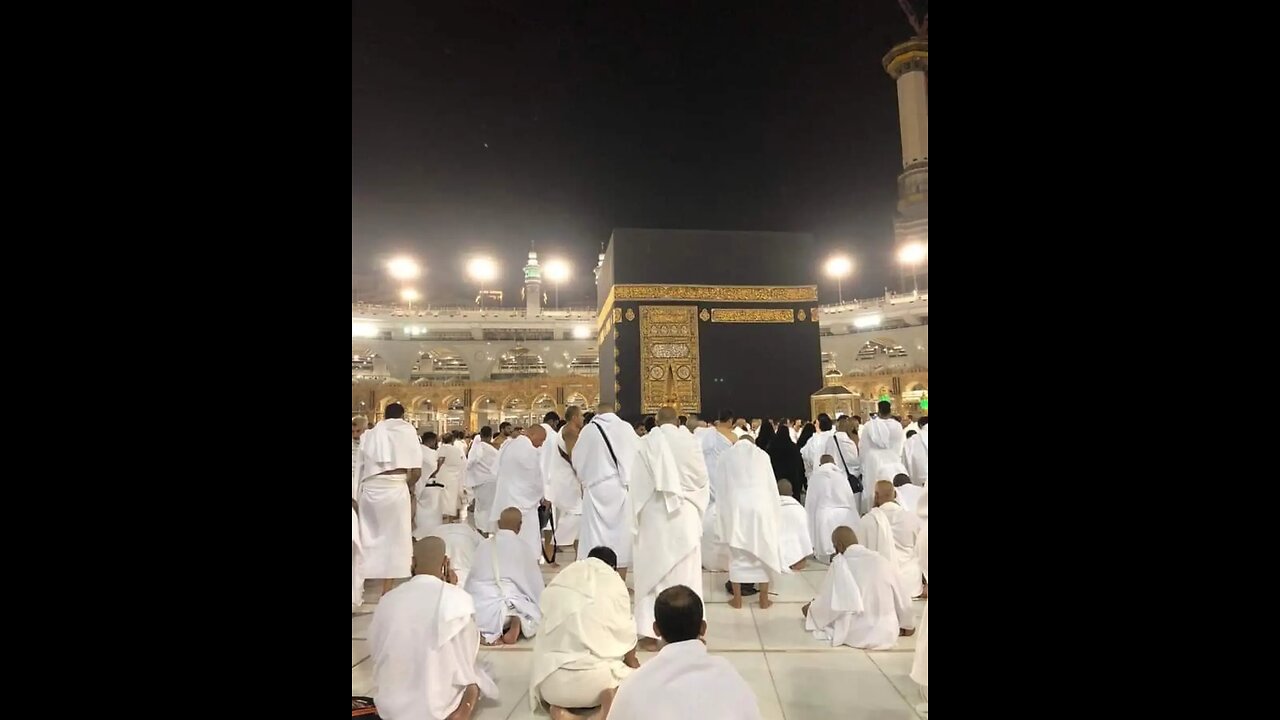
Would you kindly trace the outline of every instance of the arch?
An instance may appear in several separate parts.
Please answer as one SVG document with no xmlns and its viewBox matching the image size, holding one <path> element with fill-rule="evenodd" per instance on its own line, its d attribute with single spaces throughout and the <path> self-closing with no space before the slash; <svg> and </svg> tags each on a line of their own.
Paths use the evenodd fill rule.
<svg viewBox="0 0 1280 720">
<path fill-rule="evenodd" d="M 566 407 L 572 405 L 580 407 L 584 410 L 588 410 L 586 397 L 581 392 L 573 392 L 566 400 Z"/>
<path fill-rule="evenodd" d="M 424 431 L 428 429 L 436 430 L 438 426 L 438 420 L 439 416 L 436 405 L 430 397 L 418 395 L 412 399 L 407 409 L 419 430 Z"/>
<path fill-rule="evenodd" d="M 544 417 L 548 412 L 555 411 L 559 414 L 563 415 L 562 409 L 556 406 L 554 399 L 548 393 L 541 393 L 534 398 L 530 405 L 531 416 L 538 420 Z"/>
<path fill-rule="evenodd" d="M 500 411 L 500 416 L 503 421 L 507 421 L 517 425 L 528 427 L 537 422 L 532 413 L 530 404 L 524 396 L 512 394 L 503 399 Z"/>
<path fill-rule="evenodd" d="M 471 410 L 471 421 L 468 426 L 473 428 L 485 425 L 498 426 L 501 421 L 501 405 L 495 401 L 488 395 L 481 395 L 474 400 Z"/>
<path fill-rule="evenodd" d="M 443 430 L 465 429 L 467 421 L 467 409 L 461 396 L 454 395 L 447 395 L 441 401 L 440 405 L 443 416 Z"/>
</svg>

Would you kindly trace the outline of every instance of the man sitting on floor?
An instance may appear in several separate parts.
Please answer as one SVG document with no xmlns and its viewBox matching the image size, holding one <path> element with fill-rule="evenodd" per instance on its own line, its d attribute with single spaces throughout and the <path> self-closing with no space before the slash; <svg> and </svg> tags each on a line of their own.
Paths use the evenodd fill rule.
<svg viewBox="0 0 1280 720">
<path fill-rule="evenodd" d="M 793 496 L 793 488 L 791 483 L 785 479 L 777 482 L 780 499 L 779 530 L 780 535 L 779 548 L 782 563 L 794 571 L 802 570 L 807 565 L 807 559 L 814 551 L 805 509 Z"/>
<path fill-rule="evenodd" d="M 608 716 L 609 720 L 643 720 L 692 717 L 701 720 L 752 720 L 761 718 L 755 695 L 748 684 L 725 658 L 708 654 L 703 638 L 707 629 L 700 597 L 687 586 L 675 585 L 661 592 L 656 600 L 654 631 L 667 643 L 655 657 L 633 673 L 620 686 Z"/>
<path fill-rule="evenodd" d="M 608 714 L 619 683 L 640 665 L 635 654 L 636 636 L 627 587 L 616 571 L 616 555 L 608 547 L 597 547 L 583 560 L 571 564 L 555 576 L 545 589 L 541 599 L 542 621 L 534 646 L 529 696 L 534 713 L 546 702 L 553 720 L 576 718 L 568 709 L 599 707 L 599 711 L 589 716 L 593 720 L 603 720 Z"/>
<path fill-rule="evenodd" d="M 849 526 L 840 526 L 833 533 L 832 541 L 837 552 L 825 576 L 817 597 L 801 609 L 806 618 L 805 627 L 816 639 L 828 641 L 834 647 L 842 644 L 861 649 L 880 650 L 893 649 L 899 635 L 911 635 L 914 631 L 914 618 L 909 599 L 903 591 L 895 567 L 881 555 L 858 544 L 858 538 Z"/>
<path fill-rule="evenodd" d="M 479 636 L 472 599 L 468 594 L 454 585 L 444 542 L 440 538 L 428 537 L 414 544 L 412 579 L 385 595 L 377 606 L 368 632 L 376 691 L 375 702 L 380 716 L 389 720 L 469 720 L 481 695 L 497 700 L 499 691 L 493 681 L 477 663 Z"/>
<path fill-rule="evenodd" d="M 874 494 L 874 507 L 862 518 L 860 533 L 866 547 L 879 553 L 891 562 L 897 570 L 904 591 L 908 597 L 915 597 L 922 592 L 922 576 L 916 551 L 916 537 L 919 531 L 919 523 L 915 514 L 907 511 L 896 500 L 895 489 L 889 480 L 881 480 L 876 483 Z"/>
<path fill-rule="evenodd" d="M 476 621 L 486 645 L 515 644 L 522 634 L 527 638 L 535 637 L 541 616 L 539 604 L 544 587 L 544 581 L 536 560 L 530 553 L 527 545 L 518 535 L 521 529 L 522 512 L 514 507 L 508 507 L 500 514 L 497 533 L 479 544 L 465 588 L 475 601 Z"/>
</svg>

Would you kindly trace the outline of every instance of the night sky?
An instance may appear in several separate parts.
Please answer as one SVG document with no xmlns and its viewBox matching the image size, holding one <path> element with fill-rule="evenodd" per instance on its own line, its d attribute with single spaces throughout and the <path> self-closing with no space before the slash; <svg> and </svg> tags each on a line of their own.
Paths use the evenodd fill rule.
<svg viewBox="0 0 1280 720">
<path fill-rule="evenodd" d="M 854 255 L 857 271 L 844 282 L 845 298 L 874 296 L 899 283 L 891 252 L 896 177 L 901 168 L 895 85 L 880 65 L 886 51 L 912 34 L 896 0 L 768 2 L 390 2 L 363 0 L 352 3 L 352 293 L 368 300 L 388 290 L 380 264 L 396 252 L 409 252 L 425 263 L 428 275 L 417 284 L 433 304 L 463 304 L 475 296 L 475 285 L 464 279 L 464 259 L 478 251 L 500 260 L 508 305 L 519 304 L 520 269 L 532 240 L 543 258 L 558 254 L 574 263 L 574 278 L 559 291 L 562 306 L 595 306 L 592 275 L 596 254 L 614 227 L 681 228 L 812 232 L 824 250 L 842 248 Z M 834 281 L 820 279 L 822 301 L 835 302 Z M 725 248 L 725 262 L 749 248 Z"/>
</svg>

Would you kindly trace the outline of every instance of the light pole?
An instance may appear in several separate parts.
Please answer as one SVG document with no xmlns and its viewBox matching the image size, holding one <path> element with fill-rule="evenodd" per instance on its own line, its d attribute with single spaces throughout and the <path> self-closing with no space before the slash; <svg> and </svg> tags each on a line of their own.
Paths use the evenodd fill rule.
<svg viewBox="0 0 1280 720">
<path fill-rule="evenodd" d="M 405 288 L 401 290 L 401 299 L 406 303 L 411 311 L 413 302 L 421 298 L 420 294 L 416 289 L 410 288 Z"/>
<path fill-rule="evenodd" d="M 491 258 L 484 256 L 477 256 L 468 261 L 467 267 L 467 271 L 470 278 L 478 282 L 481 296 L 478 296 L 478 304 L 482 305 L 482 296 L 486 282 L 490 282 L 496 279 L 498 275 L 498 268 L 496 262 Z"/>
<path fill-rule="evenodd" d="M 828 259 L 825 264 L 825 270 L 826 274 L 837 279 L 838 295 L 839 304 L 843 304 L 842 293 L 842 280 L 851 273 L 853 266 L 852 262 L 849 257 L 842 255 L 836 255 Z"/>
<path fill-rule="evenodd" d="M 555 285 L 555 306 L 557 310 L 559 309 L 558 300 L 558 291 L 560 283 L 568 279 L 571 272 L 571 266 L 566 262 L 559 259 L 550 259 L 543 268 L 547 277 Z"/>
<path fill-rule="evenodd" d="M 391 277 L 401 283 L 401 299 L 408 301 L 405 295 L 409 292 L 413 292 L 416 300 L 417 294 L 412 289 L 404 286 L 407 282 L 417 279 L 421 274 L 421 267 L 412 257 L 400 256 L 393 259 L 387 263 L 387 270 Z"/>
<path fill-rule="evenodd" d="M 919 241 L 914 241 L 905 245 L 899 250 L 898 257 L 899 262 L 911 267 L 913 274 L 913 293 L 918 296 L 918 265 L 927 258 L 927 245 Z"/>
</svg>

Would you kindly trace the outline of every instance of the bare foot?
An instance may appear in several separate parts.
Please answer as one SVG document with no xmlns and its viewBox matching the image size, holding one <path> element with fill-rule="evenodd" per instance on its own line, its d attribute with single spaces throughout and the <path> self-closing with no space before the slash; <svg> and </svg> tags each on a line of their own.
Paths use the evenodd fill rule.
<svg viewBox="0 0 1280 720">
<path fill-rule="evenodd" d="M 611 708 L 612 702 L 614 701 L 618 687 L 604 689 L 600 694 L 599 699 L 601 703 L 599 712 L 592 717 L 592 720 L 606 720 Z"/>
<path fill-rule="evenodd" d="M 577 720 L 577 716 L 567 709 L 559 706 L 551 705 L 549 709 L 549 713 L 552 720 Z"/>
<path fill-rule="evenodd" d="M 659 641 L 655 638 L 644 637 L 639 640 L 637 644 L 637 648 L 642 651 L 651 652 L 659 651 Z"/>
<path fill-rule="evenodd" d="M 510 627 L 501 639 L 504 644 L 513 645 L 516 643 L 519 637 L 521 629 L 520 620 L 518 617 L 513 617 Z"/>
<path fill-rule="evenodd" d="M 791 566 L 790 569 L 794 571 L 799 571 L 804 569 L 807 565 L 807 559 L 803 559 Z"/>
<path fill-rule="evenodd" d="M 741 609 L 743 606 L 743 602 L 741 597 L 734 597 L 729 600 L 728 604 L 732 607 L 736 609 Z"/>
<path fill-rule="evenodd" d="M 470 720 L 475 709 L 479 696 L 479 689 L 477 685 L 471 684 L 465 690 L 461 701 L 459 705 L 445 720 Z"/>
<path fill-rule="evenodd" d="M 768 609 L 774 603 L 767 598 L 767 593 L 762 593 L 759 602 L 759 607 L 762 609 Z"/>
</svg>

